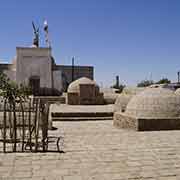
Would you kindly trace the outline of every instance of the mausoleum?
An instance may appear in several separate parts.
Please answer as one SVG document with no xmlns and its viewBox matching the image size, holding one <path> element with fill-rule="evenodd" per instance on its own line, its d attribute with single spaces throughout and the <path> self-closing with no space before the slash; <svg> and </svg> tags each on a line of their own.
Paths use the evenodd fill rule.
<svg viewBox="0 0 180 180">
<path fill-rule="evenodd" d="M 119 94 L 117 98 L 116 98 L 114 110 L 115 112 L 118 111 L 125 112 L 127 105 L 131 98 L 135 95 L 145 90 L 145 88 L 143 87 L 125 87 L 122 92 L 123 93 Z"/>
<path fill-rule="evenodd" d="M 79 79 L 74 81 L 69 85 L 67 93 L 67 103 L 71 105 L 89 105 L 104 104 L 103 93 L 100 92 L 99 87 L 96 83 L 96 82 L 88 78 L 84 77 L 83 77 Z"/>
<path fill-rule="evenodd" d="M 64 91 L 66 91 L 69 84 L 73 81 L 81 77 L 87 77 L 93 80 L 93 66 L 75 66 L 73 62 L 72 65 L 56 65 L 55 60 L 52 55 L 51 46 L 48 36 L 48 26 L 46 21 L 44 29 L 45 33 L 47 47 L 40 47 L 39 42 L 39 29 L 35 26 L 34 22 L 32 22 L 34 33 L 34 37 L 32 46 L 26 47 L 16 47 L 16 55 L 12 62 L 13 63 L 0 63 L 0 71 L 6 74 L 11 80 L 15 81 L 19 84 L 23 84 L 30 85 L 33 91 L 33 95 L 60 95 Z"/>
<path fill-rule="evenodd" d="M 5 73 L 10 79 L 17 82 L 18 84 L 23 83 L 27 84 L 31 86 L 35 95 L 59 95 L 66 90 L 68 86 L 72 81 L 72 72 L 74 81 L 75 80 L 81 77 L 87 77 L 93 79 L 93 66 L 79 66 L 57 65 L 52 55 L 51 48 L 41 47 L 16 47 L 16 56 L 13 58 L 12 63 L 7 64 L 3 63 L 0 64 L 0 71 Z"/>
<path fill-rule="evenodd" d="M 180 97 L 180 88 L 178 88 L 175 92 L 175 94 L 179 95 Z"/>
<path fill-rule="evenodd" d="M 120 96 L 119 94 L 115 102 L 114 110 L 115 112 L 120 111 L 121 112 L 125 112 L 128 102 L 129 102 L 133 95 L 129 94 L 125 94 L 121 93 Z"/>
<path fill-rule="evenodd" d="M 46 95 L 53 94 L 53 91 L 56 91 L 56 94 L 59 94 L 62 90 L 62 75 L 60 70 L 54 70 L 54 68 L 53 68 L 55 64 L 54 60 L 51 54 L 51 48 L 29 47 L 17 47 L 16 50 L 16 56 L 13 60 L 11 65 L 10 63 L 5 70 L 5 68 L 1 68 L 1 72 L 2 70 L 10 79 L 15 81 L 19 84 L 23 84 L 30 85 L 32 89 L 34 94 L 42 94 Z M 2 67 L 2 63 L 1 65 L 0 67 Z"/>
<path fill-rule="evenodd" d="M 114 113 L 114 125 L 120 128 L 132 128 L 140 131 L 149 130 L 163 130 L 180 129 L 180 96 L 176 95 L 175 92 L 169 89 L 158 87 L 160 88 L 148 88 L 134 96 L 131 99 L 127 105 L 125 112 L 122 112 L 121 109 L 117 112 Z"/>
</svg>

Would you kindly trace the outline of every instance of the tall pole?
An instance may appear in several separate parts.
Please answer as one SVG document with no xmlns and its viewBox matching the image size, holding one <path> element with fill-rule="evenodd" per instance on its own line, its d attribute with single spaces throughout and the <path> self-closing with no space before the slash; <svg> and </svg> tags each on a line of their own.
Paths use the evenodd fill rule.
<svg viewBox="0 0 180 180">
<path fill-rule="evenodd" d="M 51 48 L 51 45 L 49 37 L 49 29 L 48 24 L 46 19 L 44 22 L 44 24 L 45 38 L 46 43 L 49 48 Z"/>
<path fill-rule="evenodd" d="M 116 79 L 116 86 L 118 89 L 119 85 L 119 76 L 117 74 Z"/>
<path fill-rule="evenodd" d="M 178 78 L 178 83 L 180 83 L 180 71 L 177 72 Z"/>
<path fill-rule="evenodd" d="M 72 83 L 74 80 L 74 57 L 72 57 Z"/>
</svg>

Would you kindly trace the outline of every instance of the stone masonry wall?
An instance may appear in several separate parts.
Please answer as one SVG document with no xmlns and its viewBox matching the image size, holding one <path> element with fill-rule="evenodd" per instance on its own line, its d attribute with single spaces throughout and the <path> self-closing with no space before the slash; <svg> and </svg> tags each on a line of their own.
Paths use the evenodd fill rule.
<svg viewBox="0 0 180 180">
<path fill-rule="evenodd" d="M 52 88 L 52 72 L 51 49 L 47 48 L 25 48 L 17 47 L 17 53 L 16 80 L 19 83 L 29 83 L 29 78 L 33 76 L 39 76 L 40 78 L 40 87 Z"/>
</svg>

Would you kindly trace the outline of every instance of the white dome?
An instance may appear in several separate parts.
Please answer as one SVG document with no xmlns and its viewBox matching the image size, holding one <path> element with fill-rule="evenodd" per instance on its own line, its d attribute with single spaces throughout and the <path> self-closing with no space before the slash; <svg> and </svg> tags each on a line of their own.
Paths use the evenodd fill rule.
<svg viewBox="0 0 180 180">
<path fill-rule="evenodd" d="M 125 94 L 122 94 L 118 95 L 118 96 L 115 102 L 115 108 L 114 109 L 116 113 L 117 111 L 120 112 L 124 112 L 126 109 L 128 103 L 132 97 L 134 95 Z"/>
<path fill-rule="evenodd" d="M 180 88 L 178 88 L 175 92 L 176 95 L 180 95 Z"/>
<path fill-rule="evenodd" d="M 145 90 L 147 87 L 125 87 L 122 92 L 123 94 L 134 95 L 135 95 Z"/>
<path fill-rule="evenodd" d="M 168 118 L 179 117 L 180 115 L 180 96 L 178 96 L 171 90 L 163 88 L 147 88 L 147 89 L 140 93 L 132 97 L 132 98 L 128 104 L 125 113 L 130 116 L 141 118 L 145 117 L 152 118 L 161 118 L 165 117 Z"/>
<path fill-rule="evenodd" d="M 95 85 L 97 88 L 98 86 L 95 81 L 92 80 L 88 78 L 84 77 L 81 78 L 76 80 L 72 82 L 69 86 L 67 91 L 69 92 L 67 93 L 79 93 L 80 90 L 79 87 L 80 84 Z"/>
</svg>

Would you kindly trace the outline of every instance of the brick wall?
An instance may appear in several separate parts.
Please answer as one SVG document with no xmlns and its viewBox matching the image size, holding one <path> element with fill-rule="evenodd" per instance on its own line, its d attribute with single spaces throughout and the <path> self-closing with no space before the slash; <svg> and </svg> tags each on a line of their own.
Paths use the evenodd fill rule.
<svg viewBox="0 0 180 180">
<path fill-rule="evenodd" d="M 72 81 L 72 66 L 68 65 L 55 65 L 53 69 L 56 70 L 61 70 L 62 74 L 63 84 L 63 89 L 66 90 L 68 86 Z M 82 77 L 86 77 L 93 80 L 94 78 L 94 67 L 92 66 L 74 66 L 74 80 L 78 79 Z"/>
</svg>

